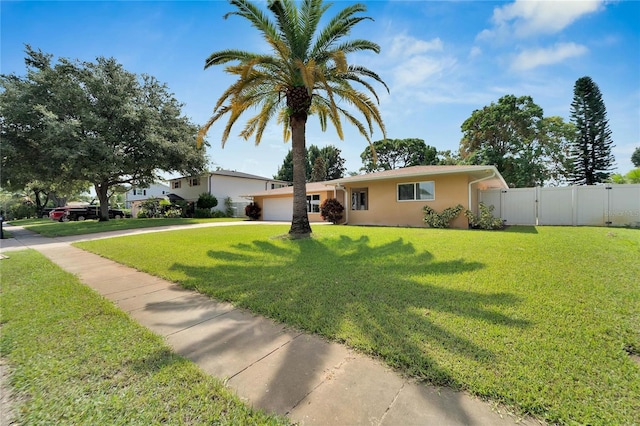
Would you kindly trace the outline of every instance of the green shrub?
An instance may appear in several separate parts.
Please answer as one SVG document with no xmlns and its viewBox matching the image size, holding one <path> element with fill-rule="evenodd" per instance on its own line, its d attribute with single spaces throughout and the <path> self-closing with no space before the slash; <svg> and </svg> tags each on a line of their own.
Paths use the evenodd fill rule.
<svg viewBox="0 0 640 426">
<path fill-rule="evenodd" d="M 216 197 L 208 193 L 204 193 L 200 194 L 198 199 L 196 203 L 196 207 L 200 209 L 210 209 L 215 207 L 218 205 L 218 201 Z"/>
<path fill-rule="evenodd" d="M 182 217 L 182 213 L 183 213 L 182 209 L 178 206 L 171 206 L 171 207 L 167 209 L 164 213 L 164 217 L 167 218 L 178 218 Z"/>
<path fill-rule="evenodd" d="M 224 211 L 218 210 L 213 210 L 212 213 L 212 217 L 215 218 L 222 218 L 229 217 Z"/>
<path fill-rule="evenodd" d="M 36 206 L 34 204 L 26 203 L 19 203 L 21 204 L 16 204 L 11 207 L 9 212 L 11 217 L 14 219 L 23 219 L 28 218 L 35 217 L 37 212 Z"/>
<path fill-rule="evenodd" d="M 253 202 L 252 202 L 245 207 L 245 215 L 247 216 L 252 220 L 258 220 L 260 217 L 261 211 L 261 207 L 257 204 Z"/>
<path fill-rule="evenodd" d="M 234 215 L 234 213 L 232 201 L 231 197 L 226 197 L 224 200 L 225 209 L 225 213 L 226 217 L 233 217 Z"/>
<path fill-rule="evenodd" d="M 196 208 L 194 212 L 194 218 L 212 218 L 213 216 L 211 210 L 209 209 Z"/>
<path fill-rule="evenodd" d="M 429 226 L 433 228 L 449 228 L 451 221 L 457 217 L 463 209 L 462 205 L 458 204 L 457 206 L 447 208 L 440 213 L 437 212 L 429 206 L 425 205 L 423 209 L 424 215 L 424 222 Z"/>
<path fill-rule="evenodd" d="M 474 214 L 471 210 L 466 210 L 464 214 L 467 218 L 472 228 L 489 230 L 502 229 L 504 226 L 503 219 L 494 217 L 493 215 L 494 205 L 487 206 L 481 202 L 478 207 L 479 211 L 478 215 Z"/>
<path fill-rule="evenodd" d="M 344 208 L 340 202 L 335 198 L 327 198 L 321 203 L 320 210 L 321 216 L 323 220 L 327 220 L 335 224 L 342 219 L 342 213 L 344 210 Z"/>
<path fill-rule="evenodd" d="M 137 214 L 137 216 L 136 217 L 140 219 L 149 218 L 147 211 L 143 210 L 140 210 Z"/>
<path fill-rule="evenodd" d="M 140 217 L 140 213 L 144 213 L 144 218 L 157 218 L 162 217 L 162 210 L 161 206 L 163 201 L 167 204 L 169 203 L 165 200 L 162 200 L 158 198 L 149 198 L 149 199 L 142 201 L 140 205 L 141 209 L 137 217 Z"/>
</svg>

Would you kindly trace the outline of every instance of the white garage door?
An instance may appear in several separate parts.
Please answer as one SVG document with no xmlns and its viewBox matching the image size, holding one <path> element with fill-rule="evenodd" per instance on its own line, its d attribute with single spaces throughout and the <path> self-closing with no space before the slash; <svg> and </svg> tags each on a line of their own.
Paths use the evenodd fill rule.
<svg viewBox="0 0 640 426">
<path fill-rule="evenodd" d="M 285 221 L 289 222 L 292 220 L 293 202 L 293 198 L 265 198 L 263 201 L 263 220 L 268 221 Z"/>
</svg>

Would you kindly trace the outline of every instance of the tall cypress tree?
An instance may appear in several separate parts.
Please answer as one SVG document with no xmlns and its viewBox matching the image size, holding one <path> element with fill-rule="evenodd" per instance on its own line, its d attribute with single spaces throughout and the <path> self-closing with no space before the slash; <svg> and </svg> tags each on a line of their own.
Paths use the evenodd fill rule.
<svg viewBox="0 0 640 426">
<path fill-rule="evenodd" d="M 573 162 L 573 169 L 569 177 L 571 183 L 591 185 L 605 181 L 610 175 L 615 160 L 611 152 L 613 144 L 606 114 L 606 109 L 598 86 L 590 77 L 586 76 L 577 80 L 574 87 L 574 97 L 571 106 L 571 121 L 575 124 L 577 131 L 577 136 L 571 147 L 571 155 Z"/>
</svg>

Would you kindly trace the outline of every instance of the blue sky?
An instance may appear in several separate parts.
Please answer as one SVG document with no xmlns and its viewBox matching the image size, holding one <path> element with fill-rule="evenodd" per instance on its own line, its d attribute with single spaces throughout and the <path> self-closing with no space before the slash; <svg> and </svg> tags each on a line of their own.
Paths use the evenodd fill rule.
<svg viewBox="0 0 640 426">
<path fill-rule="evenodd" d="M 390 87 L 390 94 L 377 84 L 382 116 L 390 138 L 420 138 L 439 149 L 457 151 L 461 136 L 460 125 L 475 111 L 507 94 L 531 96 L 547 116 L 558 115 L 569 121 L 574 81 L 588 75 L 600 86 L 612 133 L 617 172 L 625 173 L 633 168 L 629 157 L 640 142 L 640 1 L 517 1 L 513 2 L 465 1 L 388 1 L 365 1 L 371 21 L 360 22 L 351 37 L 366 38 L 381 45 L 381 54 L 366 53 L 351 56 L 349 61 L 375 70 Z M 115 57 L 130 72 L 151 74 L 164 82 L 184 105 L 183 112 L 199 124 L 206 122 L 218 97 L 233 81 L 218 67 L 203 70 L 204 60 L 212 52 L 228 48 L 263 52 L 266 48 L 258 33 L 240 17 L 222 18 L 232 7 L 225 1 L 157 1 L 103 2 L 1 1 L 1 72 L 24 75 L 24 43 L 57 56 L 92 61 L 98 56 Z M 236 136 L 244 123 L 238 123 L 223 150 L 219 139 L 226 122 L 218 122 L 209 133 L 211 166 L 267 176 L 275 175 L 291 145 L 282 141 L 282 129 L 274 122 L 265 133 L 259 147 Z M 321 133 L 315 117 L 310 117 L 307 129 L 307 145 L 336 145 L 342 152 L 348 171 L 357 171 L 362 165 L 359 155 L 368 145 L 356 130 L 345 125 L 345 140 L 341 142 L 333 128 Z M 351 2 L 337 0 L 325 15 L 332 16 Z M 372 140 L 383 138 L 377 131 Z"/>
</svg>

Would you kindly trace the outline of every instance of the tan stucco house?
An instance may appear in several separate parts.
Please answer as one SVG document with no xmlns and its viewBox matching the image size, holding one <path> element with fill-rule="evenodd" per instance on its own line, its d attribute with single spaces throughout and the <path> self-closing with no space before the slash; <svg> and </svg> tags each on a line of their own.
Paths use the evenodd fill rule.
<svg viewBox="0 0 640 426">
<path fill-rule="evenodd" d="M 345 208 L 343 222 L 355 225 L 367 225 L 425 227 L 422 208 L 427 205 L 438 211 L 461 204 L 465 209 L 469 208 L 477 213 L 478 195 L 480 190 L 503 188 L 509 188 L 495 166 L 471 166 L 417 166 L 348 177 L 330 181 L 314 183 L 308 183 L 306 187 L 309 221 L 314 222 L 322 221 L 319 211 L 320 204 L 327 198 L 337 198 Z M 271 221 L 290 221 L 292 217 L 293 191 L 291 187 L 246 194 L 262 208 L 262 220 Z M 451 223 L 454 228 L 468 228 L 467 220 L 462 214 Z"/>
</svg>

